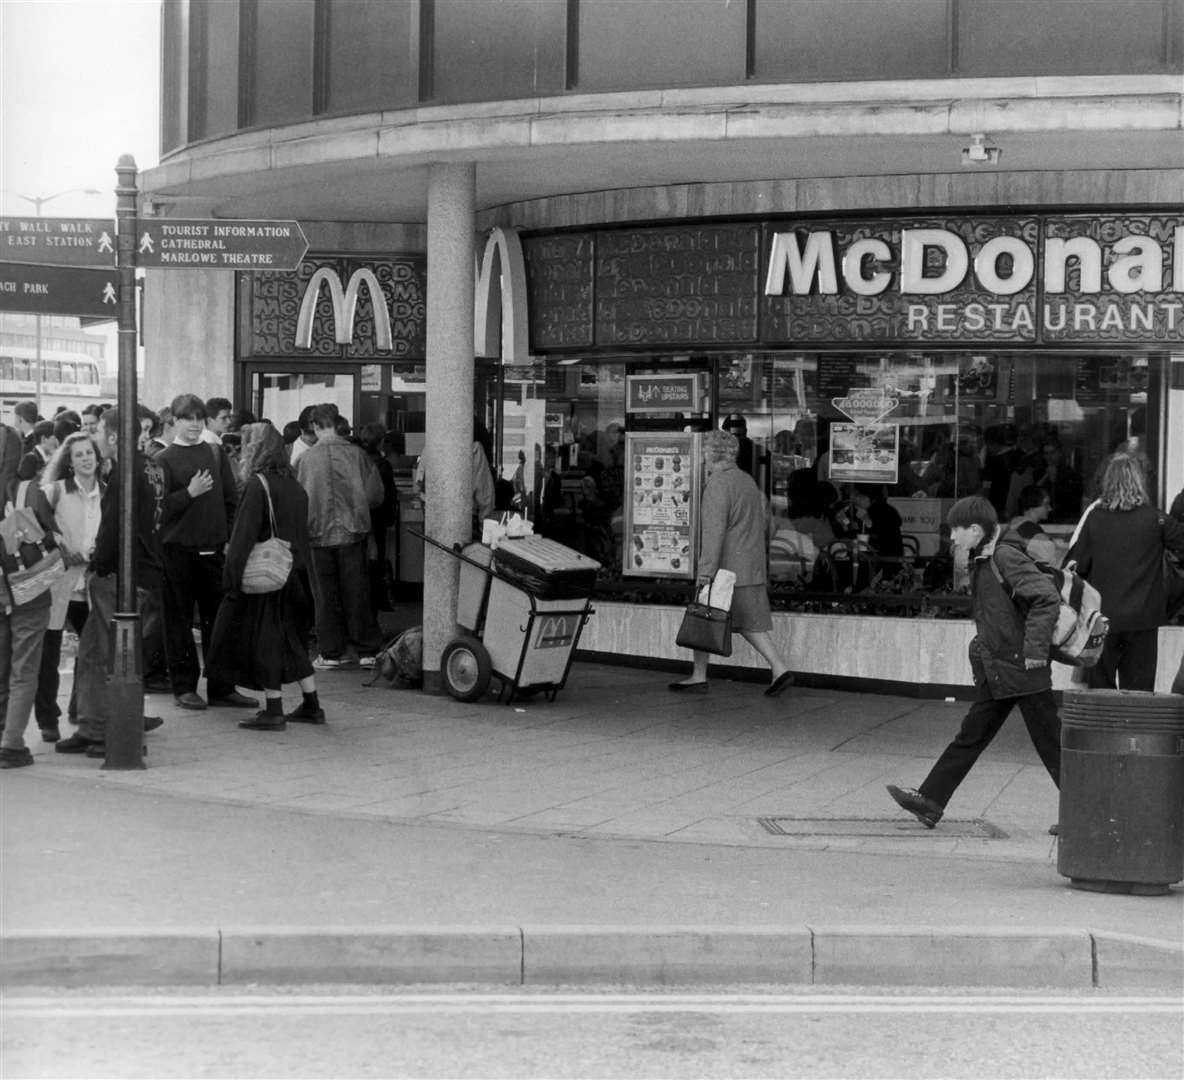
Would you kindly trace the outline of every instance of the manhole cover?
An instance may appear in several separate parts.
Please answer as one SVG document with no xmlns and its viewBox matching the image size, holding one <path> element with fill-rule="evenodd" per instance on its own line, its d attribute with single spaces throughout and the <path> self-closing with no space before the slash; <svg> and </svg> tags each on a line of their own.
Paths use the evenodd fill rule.
<svg viewBox="0 0 1184 1080">
<path fill-rule="evenodd" d="M 980 839 L 1004 839 L 1007 834 L 986 820 L 980 819 L 965 820 L 943 819 L 936 830 L 928 830 L 914 822 L 890 819 L 769 817 L 756 820 L 771 835 L 795 837 L 897 838 L 938 837 L 945 839 L 975 838 Z"/>
</svg>

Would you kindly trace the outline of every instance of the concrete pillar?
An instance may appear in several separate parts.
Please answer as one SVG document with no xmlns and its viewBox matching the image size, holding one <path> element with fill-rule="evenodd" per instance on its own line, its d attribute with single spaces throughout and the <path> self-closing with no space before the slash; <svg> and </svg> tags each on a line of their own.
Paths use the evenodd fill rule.
<svg viewBox="0 0 1184 1080">
<path fill-rule="evenodd" d="M 471 461 L 474 370 L 474 320 L 475 168 L 474 164 L 433 164 L 429 183 L 427 217 L 426 425 L 425 455 L 425 532 L 447 546 L 471 540 L 472 492 Z M 423 621 L 423 662 L 425 690 L 440 692 L 439 666 L 442 650 L 454 634 L 459 560 L 429 544 L 425 546 Z"/>
</svg>

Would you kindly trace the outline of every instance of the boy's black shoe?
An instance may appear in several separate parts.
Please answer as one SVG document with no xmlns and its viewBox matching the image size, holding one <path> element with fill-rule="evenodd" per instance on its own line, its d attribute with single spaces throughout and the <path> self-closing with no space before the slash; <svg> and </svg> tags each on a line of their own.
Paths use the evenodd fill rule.
<svg viewBox="0 0 1184 1080">
<path fill-rule="evenodd" d="M 899 806 L 914 815 L 922 824 L 931 829 L 939 822 L 943 815 L 945 809 L 932 800 L 925 797 L 914 789 L 903 789 L 893 785 L 887 785 L 887 790 Z"/>
<path fill-rule="evenodd" d="M 79 734 L 74 734 L 58 742 L 55 746 L 55 753 L 71 754 L 85 753 L 92 745 L 102 745 L 101 741 L 96 741 Z"/>
<path fill-rule="evenodd" d="M 16 749 L 6 749 L 0 748 L 0 769 L 11 769 L 34 765 L 34 759 L 28 748 Z"/>
<path fill-rule="evenodd" d="M 311 709 L 302 703 L 297 709 L 284 715 L 284 719 L 289 721 L 313 724 L 324 724 L 326 720 L 325 713 L 322 708 Z"/>
</svg>

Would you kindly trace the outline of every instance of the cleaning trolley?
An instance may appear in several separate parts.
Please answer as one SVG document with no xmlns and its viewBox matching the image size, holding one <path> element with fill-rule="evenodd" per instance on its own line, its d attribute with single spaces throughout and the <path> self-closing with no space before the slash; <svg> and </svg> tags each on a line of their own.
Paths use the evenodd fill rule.
<svg viewBox="0 0 1184 1080">
<path fill-rule="evenodd" d="M 533 535 L 498 540 L 496 548 L 480 543 L 448 546 L 424 535 L 423 540 L 461 560 L 456 621 L 462 632 L 448 643 L 442 653 L 440 671 L 447 692 L 459 701 L 473 701 L 486 694 L 493 676 L 500 681 L 498 699 L 507 702 L 544 692 L 551 701 L 565 683 L 582 629 L 593 610 L 590 598 L 600 563 L 550 539 Z"/>
</svg>

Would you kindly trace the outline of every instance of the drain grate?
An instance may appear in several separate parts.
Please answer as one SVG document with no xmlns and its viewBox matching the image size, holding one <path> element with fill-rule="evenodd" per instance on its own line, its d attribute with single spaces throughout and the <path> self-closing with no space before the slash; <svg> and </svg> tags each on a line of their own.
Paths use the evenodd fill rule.
<svg viewBox="0 0 1184 1080">
<path fill-rule="evenodd" d="M 890 819 L 761 817 L 756 820 L 771 835 L 794 837 L 897 838 L 937 837 L 944 839 L 1005 839 L 1007 834 L 986 820 L 980 819 L 963 820 L 943 819 L 936 830 L 928 830 L 914 822 Z"/>
</svg>

